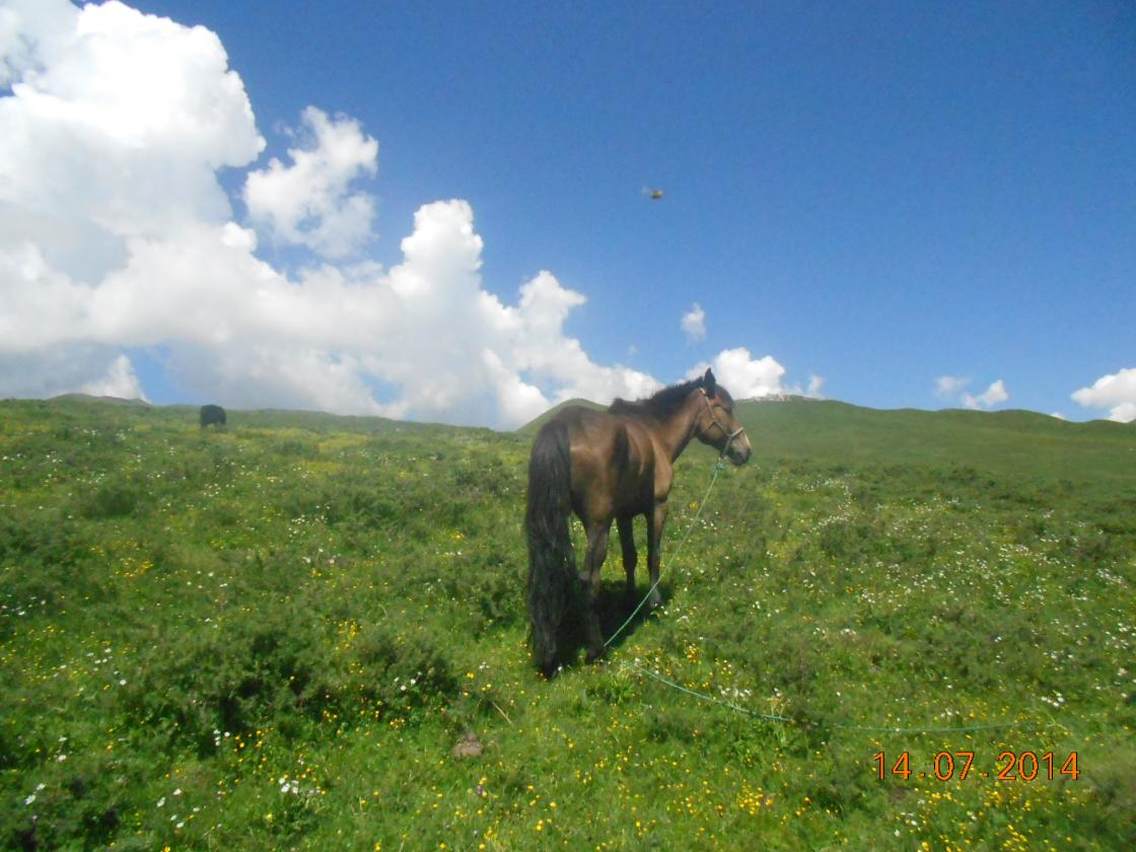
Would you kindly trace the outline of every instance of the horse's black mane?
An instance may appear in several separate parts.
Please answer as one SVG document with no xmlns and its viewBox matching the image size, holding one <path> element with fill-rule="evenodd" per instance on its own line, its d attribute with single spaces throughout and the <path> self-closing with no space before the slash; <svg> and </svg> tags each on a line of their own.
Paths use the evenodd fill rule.
<svg viewBox="0 0 1136 852">
<path fill-rule="evenodd" d="M 647 417 L 659 420 L 667 420 L 681 407 L 692 390 L 704 386 L 704 377 L 698 378 L 664 388 L 648 398 L 634 401 L 629 401 L 619 398 L 615 399 L 608 409 L 610 413 L 628 416 Z M 724 402 L 729 410 L 733 409 L 733 397 L 718 383 L 715 387 L 717 397 Z"/>
</svg>

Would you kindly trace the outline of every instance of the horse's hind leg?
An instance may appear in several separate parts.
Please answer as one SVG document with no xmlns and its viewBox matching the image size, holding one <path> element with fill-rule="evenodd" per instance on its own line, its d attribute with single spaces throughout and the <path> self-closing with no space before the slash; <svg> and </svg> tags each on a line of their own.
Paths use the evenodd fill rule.
<svg viewBox="0 0 1136 852">
<path fill-rule="evenodd" d="M 660 549 L 662 532 L 666 521 L 668 510 L 667 503 L 657 503 L 652 512 L 647 513 L 648 529 L 648 564 L 652 588 L 648 605 L 652 608 L 658 607 L 662 601 L 658 588 L 660 565 Z"/>
<path fill-rule="evenodd" d="M 602 655 L 604 646 L 596 606 L 596 600 L 600 586 L 601 569 L 606 556 L 611 523 L 610 519 L 605 522 L 592 522 L 588 524 L 587 533 L 588 540 L 584 575 L 586 596 L 585 619 L 586 638 L 588 646 L 587 658 L 590 663 Z"/>
<path fill-rule="evenodd" d="M 622 550 L 623 563 L 626 574 L 626 595 L 629 604 L 633 604 L 635 600 L 635 572 L 637 560 L 637 554 L 635 546 L 633 528 L 633 516 L 617 518 L 617 524 Z"/>
</svg>

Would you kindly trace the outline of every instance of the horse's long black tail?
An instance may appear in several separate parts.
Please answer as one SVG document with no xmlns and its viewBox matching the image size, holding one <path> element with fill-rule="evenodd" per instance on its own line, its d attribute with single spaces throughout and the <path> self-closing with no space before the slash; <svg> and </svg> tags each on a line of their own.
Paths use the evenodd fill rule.
<svg viewBox="0 0 1136 852">
<path fill-rule="evenodd" d="M 547 677 L 554 675 L 558 662 L 558 639 L 563 620 L 573 595 L 575 578 L 575 561 L 569 530 L 571 466 L 567 426 L 553 420 L 542 427 L 534 443 L 530 459 L 526 522 L 529 563 L 527 591 L 532 630 L 531 637 L 535 661 Z"/>
</svg>

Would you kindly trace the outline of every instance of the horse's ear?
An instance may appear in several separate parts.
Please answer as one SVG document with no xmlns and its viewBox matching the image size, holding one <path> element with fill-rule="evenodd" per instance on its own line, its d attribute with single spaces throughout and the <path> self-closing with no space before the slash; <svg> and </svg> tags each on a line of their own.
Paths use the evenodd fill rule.
<svg viewBox="0 0 1136 852">
<path fill-rule="evenodd" d="M 708 367 L 702 379 L 702 384 L 704 389 L 708 395 L 713 396 L 716 391 L 716 381 L 711 368 Z"/>
</svg>

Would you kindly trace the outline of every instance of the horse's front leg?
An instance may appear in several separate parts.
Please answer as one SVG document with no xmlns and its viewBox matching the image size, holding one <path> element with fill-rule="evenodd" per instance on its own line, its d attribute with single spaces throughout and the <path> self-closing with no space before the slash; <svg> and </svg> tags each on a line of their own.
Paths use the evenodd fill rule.
<svg viewBox="0 0 1136 852">
<path fill-rule="evenodd" d="M 633 528 L 633 516 L 618 517 L 617 524 L 622 550 L 623 563 L 626 574 L 626 594 L 628 605 L 633 605 L 635 601 L 635 572 L 637 560 L 637 554 L 635 546 Z"/>
<path fill-rule="evenodd" d="M 648 529 L 648 563 L 652 589 L 649 599 L 649 607 L 655 608 L 661 605 L 662 599 L 658 587 L 660 572 L 660 549 L 662 532 L 665 524 L 668 512 L 667 502 L 657 502 L 652 512 L 647 513 Z"/>
<path fill-rule="evenodd" d="M 596 605 L 601 579 L 601 569 L 606 556 L 611 522 L 609 518 L 606 522 L 592 522 L 587 529 L 587 549 L 583 579 L 585 584 L 586 598 L 585 628 L 588 647 L 587 658 L 590 663 L 602 655 L 604 647 Z"/>
</svg>

